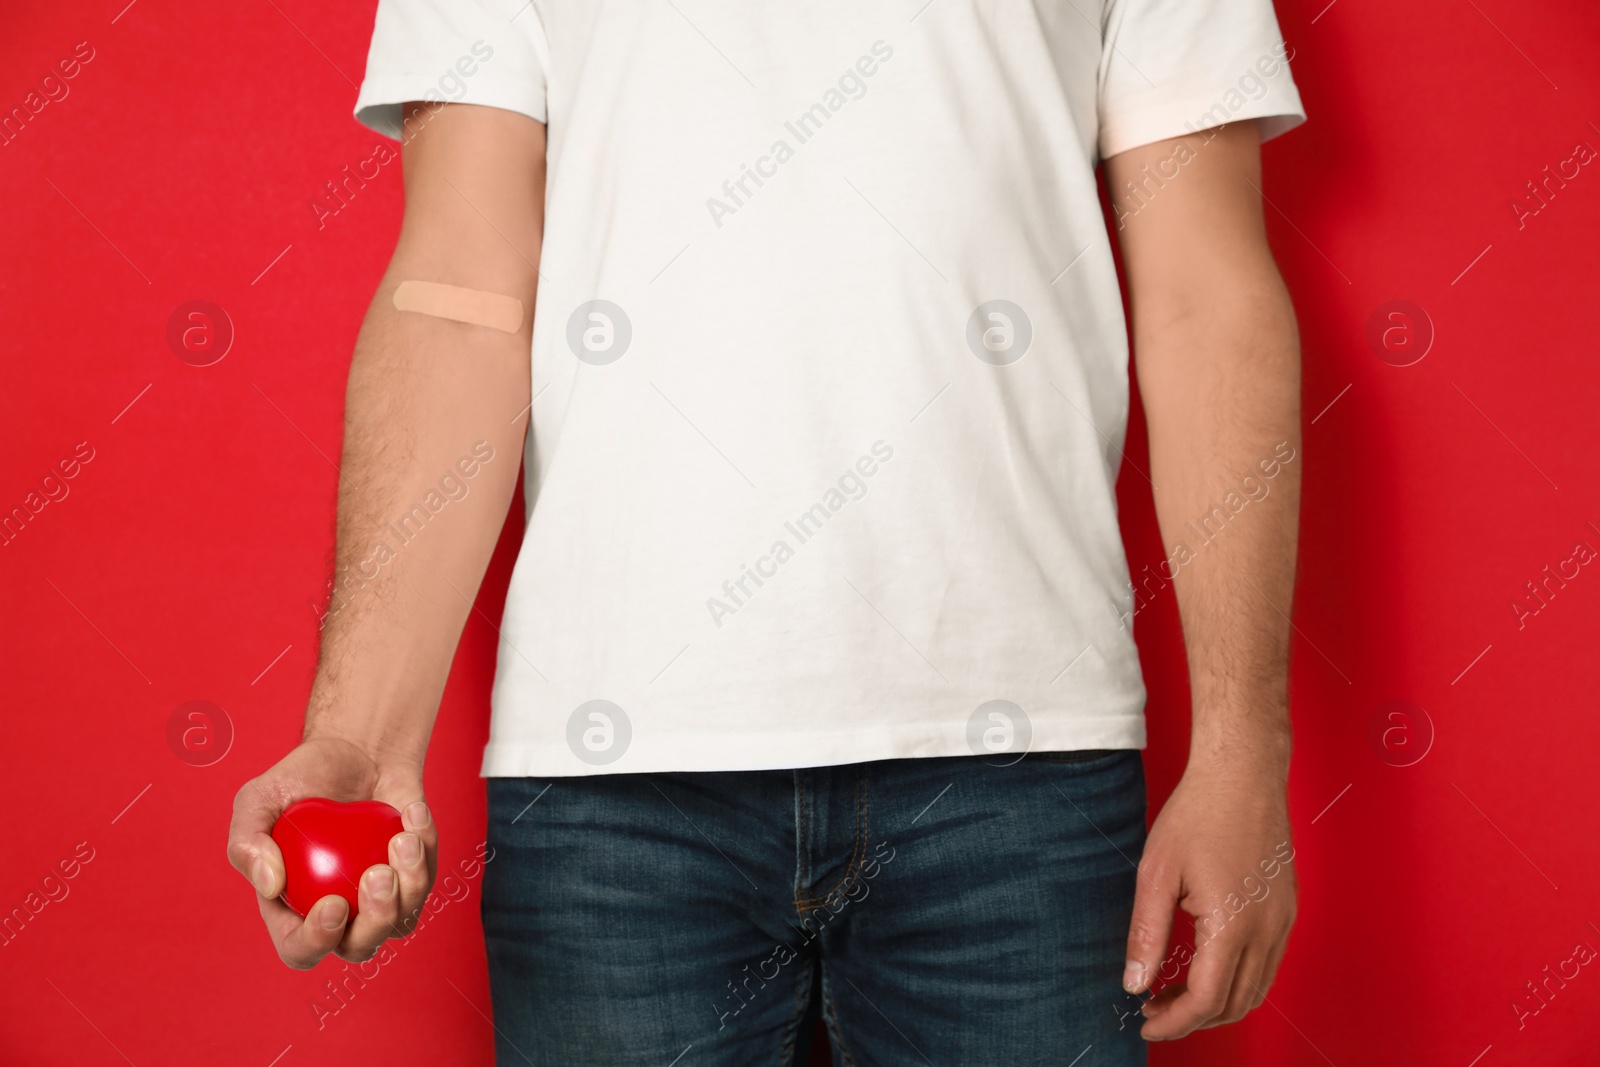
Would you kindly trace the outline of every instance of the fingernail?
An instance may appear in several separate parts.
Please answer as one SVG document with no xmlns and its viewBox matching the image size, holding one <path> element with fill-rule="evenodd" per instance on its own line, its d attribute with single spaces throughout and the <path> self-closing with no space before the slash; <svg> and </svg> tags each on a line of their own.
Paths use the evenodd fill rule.
<svg viewBox="0 0 1600 1067">
<path fill-rule="evenodd" d="M 1141 961 L 1134 960 L 1127 960 L 1123 980 L 1123 988 L 1129 993 L 1138 993 L 1142 988 L 1145 968 Z"/>
<path fill-rule="evenodd" d="M 372 870 L 368 875 L 368 890 L 373 899 L 380 901 L 387 901 L 392 897 L 395 891 L 396 881 L 394 872 L 386 867 L 380 867 Z"/>
<path fill-rule="evenodd" d="M 425 829 L 430 825 L 431 817 L 428 807 L 424 802 L 418 801 L 408 806 L 404 813 L 404 822 L 409 829 L 418 830 Z"/>
<path fill-rule="evenodd" d="M 326 931 L 334 931 L 340 929 L 343 925 L 348 912 L 348 903 L 342 898 L 338 898 L 324 906 L 321 913 L 321 924 Z"/>
<path fill-rule="evenodd" d="M 414 833 L 406 832 L 396 838 L 396 852 L 401 862 L 407 865 L 415 865 L 420 861 L 422 853 L 422 844 L 419 837 Z"/>
<path fill-rule="evenodd" d="M 260 895 L 264 897 L 269 896 L 272 888 L 272 879 L 270 870 L 264 858 L 258 856 L 253 862 L 251 870 L 251 880 Z"/>
</svg>

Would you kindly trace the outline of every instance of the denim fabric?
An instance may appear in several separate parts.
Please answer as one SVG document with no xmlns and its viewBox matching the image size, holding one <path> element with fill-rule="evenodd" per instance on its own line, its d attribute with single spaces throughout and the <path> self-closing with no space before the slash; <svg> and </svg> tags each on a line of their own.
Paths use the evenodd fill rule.
<svg viewBox="0 0 1600 1067">
<path fill-rule="evenodd" d="M 631 774 L 549 779 L 491 778 L 483 906 L 499 1063 L 550 1067 L 745 1067 L 803 1064 L 817 1011 L 828 1025 L 835 1065 L 1126 1067 L 1145 1063 L 1135 999 L 1120 990 L 1126 936 L 1145 831 L 1144 776 L 1137 750 L 1016 756 L 909 759 L 793 771 Z"/>
</svg>

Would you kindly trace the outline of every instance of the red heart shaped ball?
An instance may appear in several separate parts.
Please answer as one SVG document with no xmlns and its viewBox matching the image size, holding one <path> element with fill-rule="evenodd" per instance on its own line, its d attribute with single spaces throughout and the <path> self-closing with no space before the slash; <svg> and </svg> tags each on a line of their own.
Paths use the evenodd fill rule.
<svg viewBox="0 0 1600 1067">
<path fill-rule="evenodd" d="M 282 854 L 287 880 L 281 899 L 301 917 L 322 897 L 335 894 L 347 900 L 351 920 L 358 912 L 358 882 L 368 867 L 388 863 L 388 841 L 404 830 L 401 814 L 392 806 L 379 800 L 342 802 L 321 798 L 310 798 L 293 803 L 276 821 L 270 834 Z"/>
</svg>

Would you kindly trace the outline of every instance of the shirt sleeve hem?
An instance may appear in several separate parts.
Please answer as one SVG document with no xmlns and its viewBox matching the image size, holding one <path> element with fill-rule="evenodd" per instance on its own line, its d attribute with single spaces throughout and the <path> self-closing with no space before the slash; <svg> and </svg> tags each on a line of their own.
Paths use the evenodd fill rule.
<svg viewBox="0 0 1600 1067">
<path fill-rule="evenodd" d="M 1143 145 L 1180 137 L 1188 133 L 1250 119 L 1259 119 L 1260 138 L 1265 142 L 1301 125 L 1306 119 L 1305 111 L 1296 103 L 1264 100 L 1249 104 L 1237 112 L 1228 115 L 1225 121 L 1215 121 L 1213 114 L 1200 112 L 1206 102 L 1184 101 L 1146 109 L 1130 115 L 1110 117 L 1102 121 L 1099 137 L 1100 158 L 1104 159 Z"/>
<path fill-rule="evenodd" d="M 524 115 L 541 123 L 547 122 L 547 109 L 543 99 L 544 87 L 538 83 L 517 81 L 473 82 L 470 93 L 458 99 L 443 99 L 434 81 L 420 76 L 394 75 L 367 79 L 362 83 L 353 113 L 358 122 L 391 139 L 402 140 L 402 105 L 412 100 L 436 100 L 441 103 L 464 103 L 496 107 Z"/>
</svg>

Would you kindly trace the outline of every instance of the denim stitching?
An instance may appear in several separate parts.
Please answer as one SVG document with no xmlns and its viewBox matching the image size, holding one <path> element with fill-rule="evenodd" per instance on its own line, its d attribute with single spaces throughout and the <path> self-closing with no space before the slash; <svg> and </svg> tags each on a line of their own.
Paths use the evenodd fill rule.
<svg viewBox="0 0 1600 1067">
<path fill-rule="evenodd" d="M 861 870 L 866 848 L 866 841 L 870 834 L 870 799 L 868 767 L 863 763 L 860 767 L 856 796 L 856 836 L 851 860 L 845 873 L 837 883 L 825 893 L 817 896 L 796 899 L 793 903 L 803 917 L 806 912 L 816 910 L 829 905 L 836 897 L 846 893 L 851 889 Z"/>
<path fill-rule="evenodd" d="M 841 1029 L 837 1014 L 837 1010 L 824 974 L 823 995 L 823 1014 L 833 1046 L 838 1051 L 843 1062 L 848 1067 L 855 1067 L 855 1061 L 843 1041 Z"/>
</svg>

